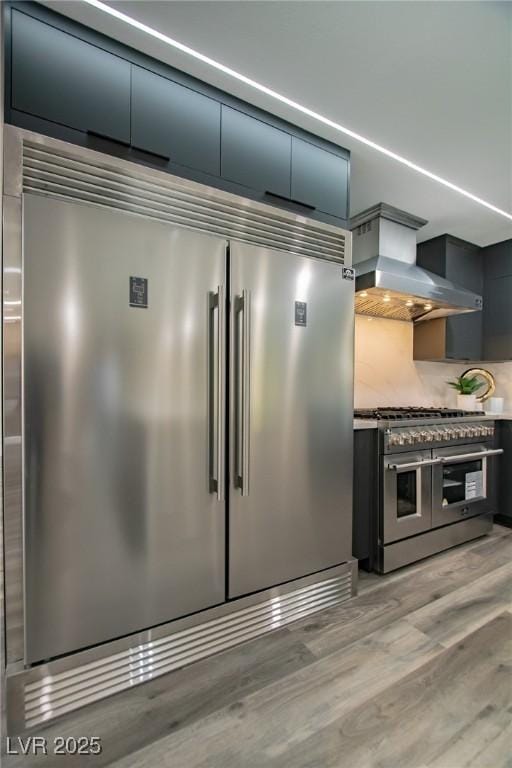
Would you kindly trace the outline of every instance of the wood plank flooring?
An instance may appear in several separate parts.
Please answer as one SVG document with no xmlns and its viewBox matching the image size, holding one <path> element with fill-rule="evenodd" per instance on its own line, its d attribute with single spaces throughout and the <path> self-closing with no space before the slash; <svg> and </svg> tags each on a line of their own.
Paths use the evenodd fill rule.
<svg viewBox="0 0 512 768">
<path fill-rule="evenodd" d="M 359 596 L 352 601 L 75 713 L 34 732 L 46 736 L 101 736 L 103 753 L 94 757 L 6 757 L 6 766 L 108 766 L 126 768 L 512 768 L 512 530 L 496 526 L 491 535 L 383 577 L 362 573 Z"/>
</svg>

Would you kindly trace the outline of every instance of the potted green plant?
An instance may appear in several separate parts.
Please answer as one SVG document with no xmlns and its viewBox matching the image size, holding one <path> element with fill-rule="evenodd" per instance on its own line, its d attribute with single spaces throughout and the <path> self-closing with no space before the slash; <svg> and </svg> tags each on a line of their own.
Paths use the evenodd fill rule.
<svg viewBox="0 0 512 768">
<path fill-rule="evenodd" d="M 462 410 L 471 411 L 476 410 L 476 392 L 483 386 L 484 382 L 478 380 L 477 376 L 465 376 L 463 375 L 456 378 L 455 380 L 446 382 L 448 385 L 457 391 L 457 407 Z"/>
</svg>

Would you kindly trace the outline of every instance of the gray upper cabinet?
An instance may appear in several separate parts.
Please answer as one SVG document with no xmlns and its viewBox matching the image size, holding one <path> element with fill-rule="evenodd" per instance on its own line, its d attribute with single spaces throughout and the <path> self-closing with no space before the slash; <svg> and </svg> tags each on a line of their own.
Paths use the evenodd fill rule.
<svg viewBox="0 0 512 768">
<path fill-rule="evenodd" d="M 293 200 L 339 218 L 348 218 L 348 164 L 347 160 L 301 139 L 292 137 L 292 161 L 291 196 Z"/>
<path fill-rule="evenodd" d="M 168 79 L 137 66 L 132 67 L 132 145 L 137 148 L 168 159 L 173 162 L 214 175 L 220 175 L 220 104 L 216 101 Z"/>
<path fill-rule="evenodd" d="M 12 108 L 17 110 L 82 131 L 89 131 L 125 143 L 130 142 L 130 66 L 129 62 L 23 13 L 12 10 Z"/>
<path fill-rule="evenodd" d="M 414 356 L 416 360 L 440 359 L 455 360 L 480 360 L 482 356 L 483 334 L 482 312 L 479 311 L 436 320 L 428 320 L 416 325 L 414 329 Z M 444 235 L 418 244 L 417 255 L 418 265 L 478 294 L 483 295 L 483 277 L 482 260 L 479 247 L 448 235 Z M 431 349 L 436 349 L 433 356 Z M 432 345 L 433 336 L 436 343 Z"/>
<path fill-rule="evenodd" d="M 265 193 L 266 192 L 287 198 L 290 198 L 290 185 L 291 135 L 239 111 L 223 105 L 222 110 L 221 160 L 221 175 L 225 179 Z"/>
<path fill-rule="evenodd" d="M 7 5 L 5 118 L 7 122 L 129 160 L 152 164 L 160 169 L 250 198 L 265 201 L 328 223 L 345 225 L 348 218 L 349 156 L 348 152 L 199 81 L 70 20 L 37 3 L 14 2 Z M 88 134 L 103 137 L 99 142 Z"/>
<path fill-rule="evenodd" d="M 479 247 L 464 242 L 448 239 L 446 246 L 446 266 L 445 277 L 460 286 L 483 296 L 483 280 L 482 261 Z M 482 312 L 478 311 L 457 316 L 447 319 L 447 358 L 467 360 L 478 360 L 482 354 L 483 333 Z"/>
<path fill-rule="evenodd" d="M 484 359 L 492 361 L 512 360 L 512 239 L 488 247 L 482 250 L 485 279 L 484 308 Z"/>
<path fill-rule="evenodd" d="M 483 361 L 512 361 L 512 239 L 483 248 L 447 235 L 418 244 L 417 261 L 419 265 L 483 296 L 483 311 L 427 321 L 414 325 L 414 356 L 416 360 L 441 359 Z"/>
</svg>

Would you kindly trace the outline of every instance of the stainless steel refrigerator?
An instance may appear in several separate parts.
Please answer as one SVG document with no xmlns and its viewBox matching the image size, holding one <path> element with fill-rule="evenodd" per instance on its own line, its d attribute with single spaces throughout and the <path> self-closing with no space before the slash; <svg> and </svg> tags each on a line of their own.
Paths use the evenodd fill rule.
<svg viewBox="0 0 512 768">
<path fill-rule="evenodd" d="M 353 285 L 340 264 L 261 247 L 100 206 L 29 193 L 23 196 L 23 380 L 25 663 L 32 664 L 130 634 L 343 563 L 351 558 L 353 347 Z"/>
</svg>

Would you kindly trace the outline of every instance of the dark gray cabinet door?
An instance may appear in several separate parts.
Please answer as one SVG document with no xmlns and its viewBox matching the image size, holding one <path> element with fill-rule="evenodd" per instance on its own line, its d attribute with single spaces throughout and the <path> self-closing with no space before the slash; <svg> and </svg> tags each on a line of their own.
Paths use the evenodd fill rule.
<svg viewBox="0 0 512 768">
<path fill-rule="evenodd" d="M 504 450 L 504 454 L 498 458 L 498 460 L 491 463 L 494 469 L 494 474 L 493 481 L 495 482 L 497 490 L 497 499 L 496 510 L 498 514 L 497 521 L 512 527 L 512 420 L 503 420 L 496 423 L 497 433 L 498 437 L 495 447 L 500 447 Z"/>
<path fill-rule="evenodd" d="M 498 361 L 503 360 L 512 360 L 512 274 L 487 280 L 486 295 L 487 301 L 484 306 L 485 318 L 485 324 L 484 353 L 485 359 Z"/>
<path fill-rule="evenodd" d="M 262 192 L 267 192 L 288 198 L 290 197 L 290 176 L 291 136 L 286 133 L 248 115 L 223 105 L 222 110 L 221 143 L 221 174 L 223 178 Z"/>
<path fill-rule="evenodd" d="M 492 360 L 512 360 L 512 240 L 507 240 L 487 247 L 482 253 L 485 272 L 484 317 L 484 349 L 485 359 Z"/>
<path fill-rule="evenodd" d="M 483 294 L 483 264 L 479 247 L 449 236 L 442 236 L 418 245 L 417 260 L 418 265 L 442 276 L 462 287 L 481 295 Z M 446 318 L 445 324 L 438 326 L 445 329 L 444 348 L 444 358 L 457 360 L 482 360 L 483 329 L 482 312 L 479 311 Z"/>
<path fill-rule="evenodd" d="M 482 312 L 478 311 L 453 317 L 447 319 L 447 356 L 454 359 L 479 360 L 482 356 L 483 331 Z M 446 248 L 446 277 L 457 284 L 480 295 L 483 295 L 483 270 L 482 259 L 479 248 L 475 246 L 471 248 L 455 242 L 448 241 Z"/>
<path fill-rule="evenodd" d="M 132 146 L 169 159 L 173 162 L 215 175 L 220 175 L 220 103 L 184 86 L 137 66 L 132 66 Z"/>
<path fill-rule="evenodd" d="M 93 132 L 126 143 L 130 142 L 130 66 L 129 62 L 20 12 L 12 11 L 12 108 L 76 129 Z"/>
<path fill-rule="evenodd" d="M 348 164 L 347 160 L 301 139 L 293 137 L 292 142 L 292 156 L 291 199 L 317 209 L 325 213 L 344 219 L 348 217 L 347 205 L 348 201 Z"/>
</svg>

